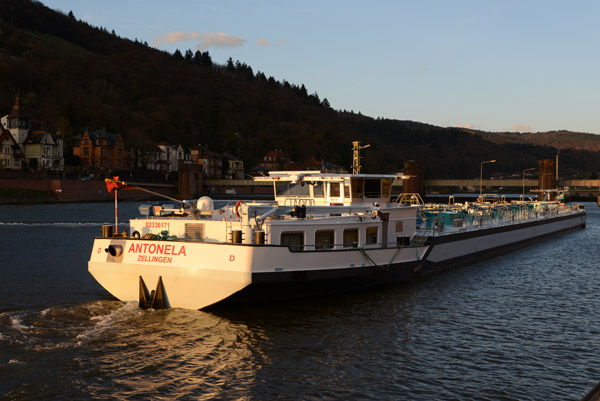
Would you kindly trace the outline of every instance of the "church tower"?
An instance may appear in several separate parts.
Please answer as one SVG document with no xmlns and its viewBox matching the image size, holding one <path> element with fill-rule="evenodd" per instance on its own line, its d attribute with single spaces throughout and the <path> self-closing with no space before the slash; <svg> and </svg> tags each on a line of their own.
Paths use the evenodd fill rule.
<svg viewBox="0 0 600 401">
<path fill-rule="evenodd" d="M 10 114 L 2 118 L 2 125 L 11 132 L 12 136 L 21 147 L 26 140 L 31 127 L 31 120 L 29 116 L 22 107 L 19 95 L 18 94 Z"/>
</svg>

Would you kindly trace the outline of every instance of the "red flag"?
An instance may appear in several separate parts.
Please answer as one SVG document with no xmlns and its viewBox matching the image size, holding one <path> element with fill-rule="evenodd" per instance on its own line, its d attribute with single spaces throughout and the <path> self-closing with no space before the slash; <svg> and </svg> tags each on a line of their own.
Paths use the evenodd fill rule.
<svg viewBox="0 0 600 401">
<path fill-rule="evenodd" d="M 134 188 L 128 185 L 123 181 L 118 181 L 119 177 L 117 176 L 112 179 L 105 179 L 106 184 L 108 192 L 112 192 L 113 190 L 126 189 L 134 189 Z"/>
</svg>

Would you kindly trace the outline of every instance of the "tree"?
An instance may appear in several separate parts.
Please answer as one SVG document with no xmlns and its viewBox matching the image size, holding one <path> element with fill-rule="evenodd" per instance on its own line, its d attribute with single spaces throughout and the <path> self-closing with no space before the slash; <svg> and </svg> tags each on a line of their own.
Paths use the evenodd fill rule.
<svg viewBox="0 0 600 401">
<path fill-rule="evenodd" d="M 191 50 L 189 48 L 185 53 L 185 61 L 191 63 L 193 62 L 193 54 Z"/>
<path fill-rule="evenodd" d="M 233 61 L 231 57 L 229 57 L 226 64 L 226 69 L 228 72 L 232 72 L 235 71 L 235 67 Z"/>
<path fill-rule="evenodd" d="M 184 59 L 183 55 L 182 54 L 179 49 L 176 49 L 174 53 L 173 52 L 173 57 L 178 61 L 183 61 Z"/>
<path fill-rule="evenodd" d="M 192 61 L 192 63 L 198 66 L 201 66 L 202 64 L 202 54 L 198 49 L 194 54 Z"/>
</svg>

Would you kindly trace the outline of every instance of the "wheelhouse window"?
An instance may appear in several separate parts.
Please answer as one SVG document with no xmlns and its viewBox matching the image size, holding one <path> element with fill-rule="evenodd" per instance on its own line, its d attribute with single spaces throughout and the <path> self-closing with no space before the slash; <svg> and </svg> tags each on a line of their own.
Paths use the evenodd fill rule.
<svg viewBox="0 0 600 401">
<path fill-rule="evenodd" d="M 319 250 L 326 249 L 332 249 L 334 246 L 334 230 L 318 230 L 315 234 L 315 249 Z"/>
<path fill-rule="evenodd" d="M 304 232 L 282 232 L 280 239 L 280 244 L 289 247 L 291 251 L 299 251 L 303 250 L 304 244 Z"/>
<path fill-rule="evenodd" d="M 363 198 L 364 194 L 364 180 L 362 179 L 353 179 L 351 180 L 352 192 L 352 198 L 357 199 Z"/>
<path fill-rule="evenodd" d="M 310 189 L 309 185 L 305 184 L 304 182 L 298 183 L 282 182 L 278 182 L 276 185 L 276 196 L 289 196 L 310 197 Z"/>
<path fill-rule="evenodd" d="M 382 198 L 387 198 L 391 197 L 391 191 L 393 179 L 382 179 L 381 183 L 382 191 Z"/>
<path fill-rule="evenodd" d="M 351 229 L 345 229 L 343 232 L 343 246 L 346 248 L 358 247 L 358 237 L 359 236 L 358 229 L 353 228 Z"/>
<path fill-rule="evenodd" d="M 318 181 L 311 184 L 311 185 L 313 189 L 313 196 L 316 197 L 323 198 L 324 196 L 324 184 L 322 181 Z"/>
<path fill-rule="evenodd" d="M 380 198 L 381 196 L 381 181 L 378 179 L 365 179 L 364 185 L 364 189 L 365 197 L 368 198 Z"/>
<path fill-rule="evenodd" d="M 366 230 L 366 244 L 376 244 L 377 242 L 377 227 L 367 227 Z"/>
</svg>

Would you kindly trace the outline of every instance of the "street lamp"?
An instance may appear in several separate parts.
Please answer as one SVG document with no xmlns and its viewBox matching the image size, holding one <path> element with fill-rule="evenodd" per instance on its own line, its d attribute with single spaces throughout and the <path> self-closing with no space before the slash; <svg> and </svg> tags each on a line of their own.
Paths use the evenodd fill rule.
<svg viewBox="0 0 600 401">
<path fill-rule="evenodd" d="M 523 170 L 523 201 L 524 199 L 524 191 L 525 193 L 524 189 L 525 185 L 524 184 L 525 176 L 525 172 L 528 171 L 534 170 L 537 168 L 533 167 L 535 168 L 528 168 Z"/>
<path fill-rule="evenodd" d="M 485 161 L 481 162 L 480 169 L 480 198 L 482 194 L 482 174 L 483 164 L 488 163 L 493 163 L 497 161 L 495 160 L 488 160 L 490 161 Z"/>
</svg>

